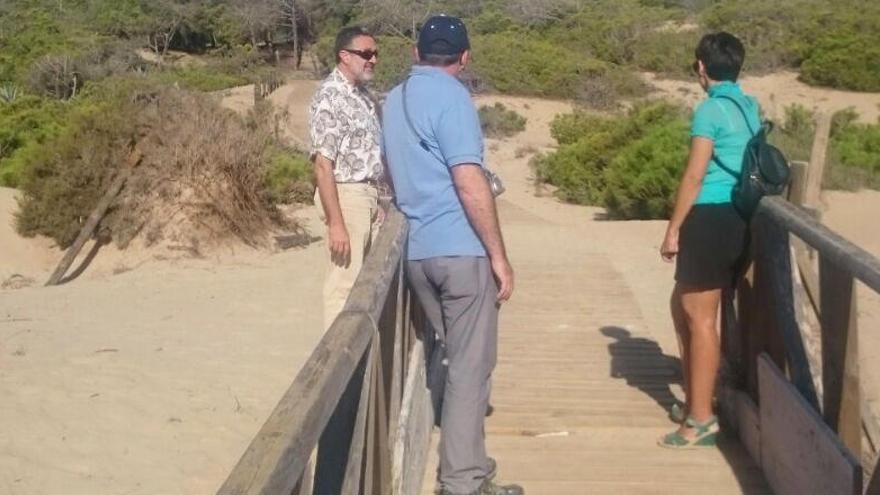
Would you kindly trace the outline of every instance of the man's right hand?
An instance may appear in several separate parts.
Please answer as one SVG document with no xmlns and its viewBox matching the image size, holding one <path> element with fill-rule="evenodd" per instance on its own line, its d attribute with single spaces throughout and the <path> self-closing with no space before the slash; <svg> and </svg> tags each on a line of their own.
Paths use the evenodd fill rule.
<svg viewBox="0 0 880 495">
<path fill-rule="evenodd" d="M 332 262 L 338 266 L 343 267 L 347 267 L 350 263 L 351 250 L 349 233 L 347 231 L 345 224 L 341 223 L 332 224 L 328 226 L 328 247 L 330 251 Z"/>
<path fill-rule="evenodd" d="M 492 259 L 491 264 L 492 268 L 498 287 L 497 302 L 505 302 L 510 298 L 514 289 L 514 273 L 512 267 L 507 259 Z"/>
</svg>

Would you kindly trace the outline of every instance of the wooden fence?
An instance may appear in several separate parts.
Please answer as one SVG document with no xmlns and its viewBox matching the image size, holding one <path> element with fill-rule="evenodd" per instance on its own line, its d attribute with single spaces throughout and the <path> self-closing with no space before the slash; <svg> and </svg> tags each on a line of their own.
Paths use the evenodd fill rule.
<svg viewBox="0 0 880 495">
<path fill-rule="evenodd" d="M 406 221 L 396 209 L 389 207 L 387 218 L 367 259 L 343 311 L 329 329 L 219 491 L 221 495 L 244 494 L 404 494 L 417 493 L 424 473 L 433 419 L 430 397 L 426 387 L 424 349 L 411 323 L 409 295 L 402 275 L 406 238 Z"/>
<path fill-rule="evenodd" d="M 880 494 L 880 470 L 875 470 L 878 436 L 877 423 L 861 396 L 856 303 L 856 280 L 868 288 L 880 293 L 880 261 L 822 225 L 813 210 L 797 205 L 811 182 L 803 165 L 796 165 L 790 202 L 780 197 L 764 198 L 751 224 L 751 267 L 737 291 L 736 304 L 728 293 L 722 314 L 723 369 L 721 402 L 726 422 L 735 428 L 748 451 L 760 465 L 776 494 L 863 494 Z M 874 471 L 870 484 L 865 474 Z"/>
</svg>

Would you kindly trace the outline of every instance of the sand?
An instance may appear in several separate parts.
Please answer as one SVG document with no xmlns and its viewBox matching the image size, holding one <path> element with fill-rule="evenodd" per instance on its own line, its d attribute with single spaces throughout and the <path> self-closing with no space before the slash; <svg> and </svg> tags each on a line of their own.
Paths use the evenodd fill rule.
<svg viewBox="0 0 880 495">
<path fill-rule="evenodd" d="M 784 71 L 760 76 L 746 76 L 740 81 L 745 92 L 754 95 L 759 101 L 766 116 L 778 122 L 782 122 L 785 108 L 796 103 L 809 109 L 831 113 L 853 107 L 859 114 L 861 122 L 876 123 L 880 114 L 880 94 L 835 90 L 809 86 L 799 81 L 796 72 Z M 694 81 L 686 81 L 662 79 L 651 73 L 644 73 L 643 78 L 657 90 L 649 96 L 680 101 L 692 107 L 705 97 L 703 90 Z"/>
<path fill-rule="evenodd" d="M 0 290 L 0 421 L 6 427 L 0 430 L 0 494 L 206 494 L 215 492 L 321 336 L 319 307 L 324 245 L 320 242 L 295 251 L 230 249 L 195 258 L 143 250 L 122 253 L 106 247 L 79 279 L 54 289 L 40 286 L 62 254 L 48 239 L 20 239 L 9 226 L 15 205 L 13 191 L 0 189 L 0 272 L 5 280 L 17 273 L 34 280 L 29 288 Z M 644 322 L 638 333 L 659 343 L 665 354 L 675 354 L 676 348 L 666 306 L 672 283 L 672 265 L 661 262 L 657 253 L 666 222 L 611 222 L 599 220 L 601 209 L 563 204 L 548 195 L 537 197 L 528 163 L 534 153 L 554 146 L 547 125 L 555 114 L 571 109 L 571 103 L 484 95 L 478 103 L 503 102 L 528 118 L 526 131 L 508 140 L 487 140 L 488 162 L 504 179 L 509 191 L 502 197 L 502 211 L 524 210 L 562 223 L 564 242 L 592 244 L 604 253 L 627 284 L 637 304 L 631 311 Z M 827 223 L 880 256 L 880 234 L 871 221 L 880 207 L 880 192 L 826 193 Z M 871 358 L 880 350 L 878 328 L 880 300 L 860 292 L 862 332 L 862 366 L 870 398 L 877 399 L 880 368 Z M 293 144 L 305 143 L 305 110 L 316 82 L 296 80 L 273 94 L 271 100 L 290 109 L 282 128 Z M 252 88 L 244 87 L 219 95 L 229 108 L 246 113 L 253 105 Z M 315 234 L 323 235 L 314 206 L 296 212 Z M 827 103 L 835 108 L 848 103 L 848 97 Z M 561 263 L 578 264 L 578 259 L 560 259 Z"/>
</svg>

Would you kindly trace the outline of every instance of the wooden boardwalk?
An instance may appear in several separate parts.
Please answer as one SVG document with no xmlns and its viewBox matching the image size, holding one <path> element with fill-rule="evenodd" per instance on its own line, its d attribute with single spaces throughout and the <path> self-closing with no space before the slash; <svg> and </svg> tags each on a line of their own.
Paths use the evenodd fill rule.
<svg viewBox="0 0 880 495">
<path fill-rule="evenodd" d="M 498 363 L 493 381 L 492 405 L 495 410 L 487 422 L 488 452 L 498 460 L 500 481 L 521 483 L 529 495 L 632 494 L 770 494 L 760 470 L 734 438 L 725 439 L 717 450 L 671 451 L 656 446 L 656 439 L 675 428 L 666 416 L 678 384 L 675 359 L 646 332 L 638 307 L 622 276 L 597 246 L 592 245 L 588 230 L 554 223 L 501 200 L 501 211 L 507 243 L 518 276 L 515 297 L 502 311 Z M 439 433 L 435 430 L 422 494 L 433 494 L 437 463 L 436 444 Z"/>
</svg>

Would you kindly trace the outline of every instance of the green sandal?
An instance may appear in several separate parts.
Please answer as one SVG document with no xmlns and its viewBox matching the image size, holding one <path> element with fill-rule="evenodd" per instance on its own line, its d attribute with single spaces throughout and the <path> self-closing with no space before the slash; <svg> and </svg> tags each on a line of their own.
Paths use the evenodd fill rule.
<svg viewBox="0 0 880 495">
<path fill-rule="evenodd" d="M 696 435 L 692 438 L 684 437 L 678 430 L 664 436 L 658 440 L 658 445 L 665 448 L 676 449 L 684 449 L 711 448 L 716 446 L 716 440 L 719 429 L 717 417 L 713 416 L 708 420 L 702 423 L 698 423 L 692 418 L 687 418 L 684 423 L 684 426 L 696 430 Z"/>
</svg>

